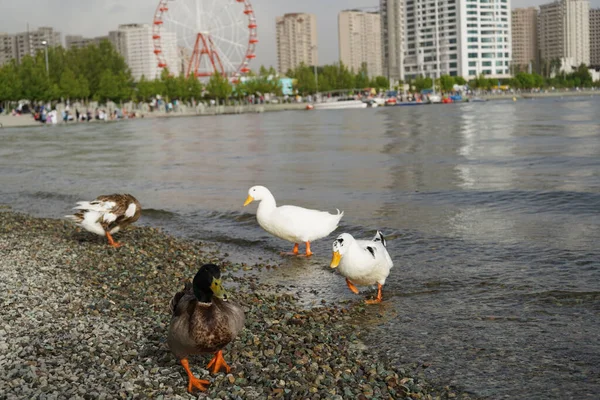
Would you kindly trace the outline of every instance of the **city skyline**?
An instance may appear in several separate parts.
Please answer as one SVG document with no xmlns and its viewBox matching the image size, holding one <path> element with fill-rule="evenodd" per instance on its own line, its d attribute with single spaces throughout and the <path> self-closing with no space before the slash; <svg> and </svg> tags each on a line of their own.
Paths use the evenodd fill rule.
<svg viewBox="0 0 600 400">
<path fill-rule="evenodd" d="M 158 1 L 140 0 L 131 0 L 125 3 L 114 0 L 90 0 L 84 3 L 76 0 L 61 0 L 61 7 L 50 4 L 40 4 L 35 0 L 22 0 L 18 9 L 8 5 L 8 0 L 0 0 L 0 7 L 11 10 L 11 13 L 0 13 L 0 25 L 3 32 L 12 34 L 26 31 L 28 22 L 31 30 L 44 26 L 49 26 L 62 33 L 63 38 L 67 35 L 81 35 L 85 37 L 104 36 L 117 28 L 119 24 L 138 23 L 151 23 Z M 321 0 L 306 0 L 301 4 L 287 0 L 280 0 L 275 3 L 271 0 L 252 0 L 258 24 L 258 35 L 259 43 L 256 50 L 257 58 L 251 65 L 255 70 L 261 65 L 277 67 L 277 54 L 275 18 L 286 13 L 299 12 L 314 13 L 317 17 L 318 50 L 319 64 L 330 64 L 339 60 L 338 33 L 338 13 L 343 10 L 357 8 L 379 7 L 379 0 L 329 0 L 325 3 Z M 551 2 L 542 0 L 512 0 L 512 8 L 535 6 Z M 590 0 L 590 8 L 600 8 L 600 0 Z M 98 15 L 106 16 L 99 20 Z M 35 13 L 30 12 L 35 9 Z"/>
</svg>

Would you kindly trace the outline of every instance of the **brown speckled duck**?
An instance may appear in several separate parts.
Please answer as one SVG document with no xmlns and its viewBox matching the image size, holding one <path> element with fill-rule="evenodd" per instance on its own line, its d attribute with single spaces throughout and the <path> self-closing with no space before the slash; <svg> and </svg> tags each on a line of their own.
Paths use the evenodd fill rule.
<svg viewBox="0 0 600 400">
<path fill-rule="evenodd" d="M 79 201 L 74 209 L 79 210 L 76 214 L 64 216 L 73 221 L 78 225 L 90 232 L 107 237 L 109 245 L 116 248 L 120 247 L 120 243 L 114 242 L 112 235 L 128 225 L 137 221 L 141 214 L 142 209 L 140 204 L 136 198 L 129 194 L 113 194 L 109 195 L 102 195 L 91 201 Z"/>
<path fill-rule="evenodd" d="M 179 359 L 189 378 L 188 389 L 190 394 L 195 388 L 205 392 L 210 382 L 196 378 L 190 370 L 187 357 L 191 355 L 206 353 L 214 353 L 214 357 L 206 367 L 214 374 L 222 370 L 229 374 L 230 369 L 223 357 L 222 350 L 226 345 L 235 339 L 244 326 L 245 318 L 242 308 L 233 302 L 229 301 L 227 294 L 222 285 L 220 268 L 213 264 L 206 264 L 201 267 L 195 276 L 192 283 L 186 283 L 184 290 L 175 294 L 170 304 L 172 315 L 168 338 L 168 345 L 175 356 Z"/>
</svg>

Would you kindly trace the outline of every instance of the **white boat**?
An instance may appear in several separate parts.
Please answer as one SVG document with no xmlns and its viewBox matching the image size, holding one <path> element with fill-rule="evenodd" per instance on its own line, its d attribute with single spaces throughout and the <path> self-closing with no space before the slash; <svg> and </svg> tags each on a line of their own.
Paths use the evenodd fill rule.
<svg viewBox="0 0 600 400">
<path fill-rule="evenodd" d="M 442 97 L 434 92 L 435 93 L 430 94 L 429 97 L 429 102 L 432 103 L 441 103 L 442 101 Z"/>
<path fill-rule="evenodd" d="M 314 109 L 317 110 L 340 109 L 366 108 L 368 104 L 362 101 L 352 98 L 341 98 L 332 101 L 328 101 L 320 103 L 314 103 Z"/>
</svg>

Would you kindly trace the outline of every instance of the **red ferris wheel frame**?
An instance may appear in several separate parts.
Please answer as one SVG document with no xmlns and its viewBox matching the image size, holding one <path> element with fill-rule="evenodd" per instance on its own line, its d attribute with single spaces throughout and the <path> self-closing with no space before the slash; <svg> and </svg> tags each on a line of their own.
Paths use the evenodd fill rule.
<svg viewBox="0 0 600 400">
<path fill-rule="evenodd" d="M 202 33 L 197 33 L 197 35 L 192 55 L 185 72 L 185 76 L 207 77 L 217 72 L 224 76 L 227 76 L 226 72 L 221 61 L 218 50 L 215 46 L 210 35 Z M 249 0 L 229 0 L 244 4 L 244 13 L 248 18 L 248 27 L 249 31 L 248 46 L 243 60 L 236 70 L 230 73 L 230 77 L 237 78 L 242 74 L 246 74 L 250 71 L 248 64 L 252 59 L 256 58 L 255 49 L 258 42 L 256 18 L 251 4 Z M 152 30 L 152 37 L 154 49 L 154 53 L 157 57 L 158 67 L 162 69 L 168 68 L 167 61 L 163 51 L 161 30 L 164 24 L 164 17 L 169 11 L 168 3 L 175 0 L 160 0 L 153 19 Z M 213 70 L 212 72 L 204 72 L 200 71 L 200 66 L 204 57 L 206 57 Z"/>
</svg>

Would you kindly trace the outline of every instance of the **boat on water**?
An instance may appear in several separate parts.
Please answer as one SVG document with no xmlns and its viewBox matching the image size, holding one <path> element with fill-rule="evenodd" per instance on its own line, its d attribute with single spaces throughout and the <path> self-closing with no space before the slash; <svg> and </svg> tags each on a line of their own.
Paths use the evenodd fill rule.
<svg viewBox="0 0 600 400">
<path fill-rule="evenodd" d="M 338 98 L 337 100 L 330 101 L 326 101 L 321 103 L 315 103 L 313 106 L 315 110 L 343 109 L 348 109 L 365 108 L 369 105 L 367 103 L 356 99 L 352 97 L 346 97 L 342 98 Z"/>
</svg>

